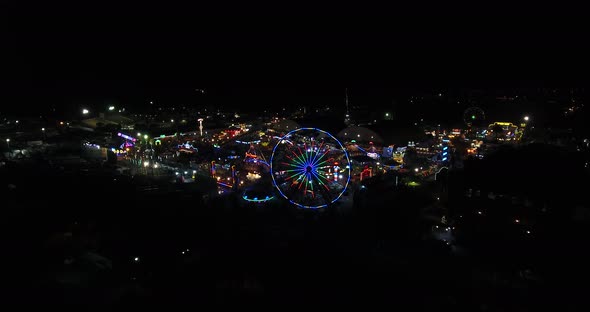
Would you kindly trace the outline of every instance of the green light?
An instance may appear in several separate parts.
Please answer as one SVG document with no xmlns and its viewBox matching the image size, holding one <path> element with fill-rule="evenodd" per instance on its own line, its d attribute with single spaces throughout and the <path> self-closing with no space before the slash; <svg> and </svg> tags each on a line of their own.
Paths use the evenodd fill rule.
<svg viewBox="0 0 590 312">
<path fill-rule="evenodd" d="M 475 119 L 476 117 L 477 116 L 473 115 L 472 114 L 471 119 Z"/>
</svg>

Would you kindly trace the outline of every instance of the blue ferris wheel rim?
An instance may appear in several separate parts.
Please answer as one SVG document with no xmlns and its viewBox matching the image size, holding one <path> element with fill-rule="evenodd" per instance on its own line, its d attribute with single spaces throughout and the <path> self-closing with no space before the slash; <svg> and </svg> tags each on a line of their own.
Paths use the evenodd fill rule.
<svg viewBox="0 0 590 312">
<path fill-rule="evenodd" d="M 308 128 L 299 128 L 291 131 L 286 134 L 280 138 L 275 146 L 274 146 L 269 163 L 270 163 L 270 172 L 273 184 L 283 198 L 287 199 L 290 203 L 297 206 L 301 208 L 310 209 L 315 209 L 324 208 L 334 203 L 340 199 L 346 191 L 348 187 L 350 180 L 352 166 L 351 165 L 348 153 L 341 142 L 329 132 L 316 128 L 306 127 Z M 294 133 L 306 130 L 317 131 L 328 136 L 337 142 L 344 154 L 346 158 L 348 165 L 348 175 L 346 183 L 343 188 L 341 192 L 333 200 L 328 203 L 320 205 L 314 206 L 303 205 L 293 200 L 283 193 L 276 180 L 274 176 L 273 163 L 274 158 L 277 147 L 281 144 L 281 142 Z"/>
</svg>

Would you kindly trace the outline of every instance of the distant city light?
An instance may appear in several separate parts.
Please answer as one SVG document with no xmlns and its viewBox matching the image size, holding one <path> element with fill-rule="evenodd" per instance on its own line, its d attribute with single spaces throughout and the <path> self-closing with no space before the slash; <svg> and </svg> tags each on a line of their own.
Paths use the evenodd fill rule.
<svg viewBox="0 0 590 312">
<path fill-rule="evenodd" d="M 89 113 L 89 110 L 87 109 L 83 109 L 82 111 L 83 112 L 81 113 L 85 115 Z"/>
</svg>

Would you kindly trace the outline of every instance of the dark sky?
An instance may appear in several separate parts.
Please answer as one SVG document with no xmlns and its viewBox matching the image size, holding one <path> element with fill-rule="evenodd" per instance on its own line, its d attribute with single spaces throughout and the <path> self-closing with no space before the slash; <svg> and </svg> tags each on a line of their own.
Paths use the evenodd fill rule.
<svg viewBox="0 0 590 312">
<path fill-rule="evenodd" d="M 3 9 L 9 23 L 1 32 L 8 62 L 2 72 L 2 102 L 30 106 L 69 102 L 73 99 L 88 97 L 134 99 L 162 94 L 190 95 L 192 88 L 231 90 L 225 97 L 257 97 L 263 89 L 270 90 L 262 102 L 271 103 L 285 94 L 298 94 L 289 104 L 295 104 L 301 99 L 334 100 L 344 87 L 369 88 L 490 87 L 585 84 L 588 64 L 584 19 L 550 16 L 545 13 L 533 16 L 482 11 L 470 15 L 447 7 L 447 16 L 433 8 L 422 13 L 402 7 L 392 11 L 357 10 L 356 14 L 317 10 L 279 9 L 278 14 L 270 14 L 254 6 L 236 6 L 228 4 L 225 10 L 195 4 L 189 7 L 119 4 L 115 7 L 69 3 L 65 5 L 44 2 L 37 5 L 23 6 L 16 3 Z"/>
</svg>

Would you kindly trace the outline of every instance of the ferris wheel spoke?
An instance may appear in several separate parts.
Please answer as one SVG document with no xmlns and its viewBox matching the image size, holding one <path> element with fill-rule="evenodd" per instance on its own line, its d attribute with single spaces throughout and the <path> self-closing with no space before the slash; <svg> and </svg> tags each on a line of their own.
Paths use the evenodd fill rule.
<svg viewBox="0 0 590 312">
<path fill-rule="evenodd" d="M 298 177 L 302 176 L 301 175 L 300 171 L 297 172 L 286 178 L 286 180 L 288 180 L 292 179 L 297 176 Z"/>
<path fill-rule="evenodd" d="M 319 173 L 313 172 L 313 173 L 316 177 L 318 181 L 318 183 L 328 189 L 328 187 L 326 183 L 325 183 L 321 180 L 322 178 L 326 180 L 327 182 L 327 178 L 320 175 Z"/>
<path fill-rule="evenodd" d="M 312 160 L 312 164 L 315 164 L 316 162 L 316 160 L 321 151 L 321 147 L 322 147 L 324 142 L 321 142 L 317 152 L 315 152 L 315 154 Z"/>
<path fill-rule="evenodd" d="M 314 165 L 314 166 L 318 167 L 322 166 L 327 163 L 331 161 L 329 160 L 334 160 L 332 159 L 329 159 L 325 160 L 321 162 Z"/>
<path fill-rule="evenodd" d="M 296 162 L 302 164 L 304 163 L 304 161 L 301 157 L 301 156 L 296 154 L 292 149 L 289 149 L 290 152 L 294 154 L 293 155 L 297 158 L 296 159 L 292 159 Z"/>
<path fill-rule="evenodd" d="M 330 150 L 326 150 L 323 154 L 322 152 L 321 158 L 320 156 L 315 162 L 316 167 L 318 164 L 322 164 L 328 161 L 329 161 L 329 159 L 325 161 L 321 162 L 320 161 L 326 156 L 329 151 Z"/>
<path fill-rule="evenodd" d="M 301 173 L 302 169 L 290 169 L 286 170 L 283 171 L 287 172 L 294 172 Z"/>
</svg>

